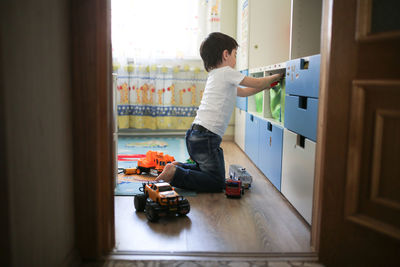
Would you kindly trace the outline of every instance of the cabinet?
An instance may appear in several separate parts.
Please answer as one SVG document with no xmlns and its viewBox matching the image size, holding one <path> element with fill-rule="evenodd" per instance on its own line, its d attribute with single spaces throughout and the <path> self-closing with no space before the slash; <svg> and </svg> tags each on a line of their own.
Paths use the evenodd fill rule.
<svg viewBox="0 0 400 267">
<path fill-rule="evenodd" d="M 246 119 L 246 111 L 242 110 L 238 108 L 235 108 L 235 122 L 234 139 L 235 143 L 244 151 L 245 151 L 245 139 Z"/>
<path fill-rule="evenodd" d="M 238 15 L 237 40 L 239 45 L 237 67 L 239 70 L 256 68 L 286 61 L 289 59 L 290 34 L 291 0 L 238 0 Z"/>
<path fill-rule="evenodd" d="M 322 0 L 292 0 L 290 35 L 290 59 L 294 59 L 316 54 L 320 54 L 320 38 L 321 28 L 322 6 Z"/>
<path fill-rule="evenodd" d="M 266 120 L 260 120 L 259 129 L 258 150 L 259 154 L 258 159 L 258 163 L 257 167 L 261 170 L 274 186 L 280 191 L 281 189 L 281 177 L 282 157 L 283 127 L 270 121 Z"/>
<path fill-rule="evenodd" d="M 282 162 L 282 182 L 281 191 L 282 193 L 304 218 L 307 222 L 311 224 L 313 193 L 314 175 L 315 153 L 316 143 L 312 141 L 286 129 L 284 129 Z"/>
<path fill-rule="evenodd" d="M 317 126 L 318 104 L 318 99 L 307 97 L 300 96 L 286 95 L 285 99 L 286 103 L 285 123 L 285 127 L 310 139 L 316 142 Z"/>
<path fill-rule="evenodd" d="M 273 64 L 286 61 L 289 59 L 289 55 L 290 37 L 289 33 L 290 25 L 290 16 L 291 4 L 290 0 L 249 0 L 249 53 L 248 57 L 249 63 L 249 69 Z"/>
<path fill-rule="evenodd" d="M 283 115 L 283 111 L 285 104 L 285 82 L 283 81 L 276 90 L 278 91 L 270 92 L 275 89 L 262 91 L 254 95 L 247 97 L 247 108 L 248 112 L 256 115 L 261 118 L 271 119 L 272 120 L 281 123 L 284 117 Z M 264 77 L 279 73 L 283 73 L 285 76 L 286 67 L 285 69 L 286 63 L 280 63 L 260 68 L 250 69 L 248 74 L 253 77 Z M 277 110 L 277 105 L 281 106 Z M 271 103 L 273 104 L 272 109 L 271 108 Z M 272 95 L 274 99 L 271 98 L 271 94 Z"/>
<path fill-rule="evenodd" d="M 257 167 L 258 163 L 258 146 L 259 146 L 258 142 L 259 130 L 260 118 L 252 114 L 248 113 L 246 113 L 245 134 L 245 152 L 248 156 L 253 162 Z"/>
<path fill-rule="evenodd" d="M 281 125 L 266 119 L 261 118 L 250 113 L 246 112 L 245 117 L 246 117 L 245 128 L 245 147 L 244 151 L 253 162 L 271 182 L 278 190 L 281 190 L 281 177 L 282 155 L 283 133 L 283 128 Z"/>
<path fill-rule="evenodd" d="M 281 188 L 281 175 L 282 153 L 283 127 L 281 120 L 281 110 L 276 110 L 279 112 L 274 112 L 275 118 L 272 114 L 271 105 L 270 90 L 265 90 L 257 94 L 248 97 L 246 119 L 245 142 L 245 152 L 255 164 L 279 191 Z M 269 66 L 250 70 L 248 75 L 255 77 L 263 77 L 277 73 L 285 73 L 286 68 L 284 63 L 280 63 Z M 284 106 L 284 81 L 279 88 L 279 95 L 274 95 L 274 101 L 282 107 Z"/>
<path fill-rule="evenodd" d="M 282 181 L 282 193 L 304 218 L 307 222 L 311 224 L 314 175 L 315 154 L 317 127 L 320 63 L 320 55 L 315 55 L 310 57 L 295 59 L 287 62 L 286 83 L 285 112 L 283 148 Z"/>
<path fill-rule="evenodd" d="M 287 62 L 286 81 L 285 112 L 285 128 L 302 135 L 309 139 L 316 141 L 317 127 L 318 103 L 319 82 L 320 70 L 320 54 L 308 57 L 296 59 Z"/>
<path fill-rule="evenodd" d="M 249 76 L 262 77 L 279 72 L 285 73 L 285 79 L 280 88 L 280 112 L 278 116 L 271 104 L 277 98 L 269 90 L 237 101 L 237 107 L 242 110 L 246 110 L 245 115 L 239 113 L 238 123 L 245 124 L 244 138 L 240 137 L 243 131 L 235 130 L 235 141 L 239 144 L 244 139 L 244 151 L 254 163 L 299 212 L 307 222 L 311 224 L 316 139 L 318 108 L 319 76 L 320 62 L 320 39 L 322 8 L 322 0 L 238 0 L 238 14 L 237 40 L 239 45 L 237 63 L 237 68 L 242 71 L 248 71 Z"/>
<path fill-rule="evenodd" d="M 237 25 L 237 40 L 239 45 L 237 63 L 238 70 L 250 69 L 274 64 L 292 59 L 299 58 L 320 53 L 321 20 L 322 14 L 322 0 L 282 0 L 278 1 L 274 0 L 238 0 Z"/>
</svg>

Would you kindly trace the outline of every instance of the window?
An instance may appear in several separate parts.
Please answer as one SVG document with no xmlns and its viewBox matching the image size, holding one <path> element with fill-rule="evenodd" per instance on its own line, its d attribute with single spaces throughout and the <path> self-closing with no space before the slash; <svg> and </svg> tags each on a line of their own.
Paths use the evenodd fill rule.
<svg viewBox="0 0 400 267">
<path fill-rule="evenodd" d="M 206 15 L 206 11 L 209 5 L 209 1 L 200 0 L 112 0 L 111 4 L 112 20 L 112 36 L 113 58 L 132 58 L 137 60 L 144 59 L 200 59 L 198 50 L 200 43 L 206 35 L 205 30 L 207 22 Z"/>
</svg>

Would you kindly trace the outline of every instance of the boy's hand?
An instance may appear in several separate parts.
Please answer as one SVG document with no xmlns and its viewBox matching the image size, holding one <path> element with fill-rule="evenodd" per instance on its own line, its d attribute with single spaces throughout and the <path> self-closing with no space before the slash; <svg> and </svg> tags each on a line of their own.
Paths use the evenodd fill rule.
<svg viewBox="0 0 400 267">
<path fill-rule="evenodd" d="M 282 73 L 278 73 L 280 74 L 274 74 L 270 76 L 272 77 L 274 82 L 277 81 L 279 81 L 284 78 L 284 74 Z"/>
<path fill-rule="evenodd" d="M 271 79 L 272 83 L 270 84 L 270 88 L 271 88 L 277 85 L 279 81 L 280 82 L 283 79 L 284 75 L 285 74 L 275 74 L 268 77 L 272 78 Z"/>
</svg>

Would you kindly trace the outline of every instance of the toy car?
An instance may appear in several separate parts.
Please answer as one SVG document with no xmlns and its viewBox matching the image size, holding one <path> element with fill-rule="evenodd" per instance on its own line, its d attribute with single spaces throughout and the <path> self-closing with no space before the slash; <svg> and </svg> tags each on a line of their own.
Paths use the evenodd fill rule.
<svg viewBox="0 0 400 267">
<path fill-rule="evenodd" d="M 244 193 L 244 188 L 242 184 L 241 180 L 227 179 L 225 182 L 225 195 L 228 197 L 232 197 L 241 198 L 241 197 Z"/>
<path fill-rule="evenodd" d="M 189 213 L 190 209 L 189 201 L 182 196 L 180 196 L 170 184 L 165 182 L 157 183 L 152 183 L 143 183 L 140 189 L 143 193 L 135 196 L 134 199 L 134 204 L 136 211 L 140 212 L 144 211 L 148 220 L 152 222 L 156 222 L 161 216 L 165 216 L 171 214 L 177 214 L 183 216 Z"/>
<path fill-rule="evenodd" d="M 175 161 L 174 157 L 163 153 L 164 152 L 155 151 L 151 151 L 151 150 L 147 152 L 145 157 L 139 158 L 138 161 L 136 169 L 136 174 L 140 174 L 143 172 L 154 175 L 158 175 L 162 172 L 166 165 L 167 164 L 172 162 Z"/>
<path fill-rule="evenodd" d="M 229 166 L 229 175 L 231 179 L 236 180 L 240 180 L 245 188 L 247 189 L 251 187 L 252 180 L 252 176 L 249 174 L 245 168 L 239 165 L 237 165 L 233 164 Z"/>
</svg>

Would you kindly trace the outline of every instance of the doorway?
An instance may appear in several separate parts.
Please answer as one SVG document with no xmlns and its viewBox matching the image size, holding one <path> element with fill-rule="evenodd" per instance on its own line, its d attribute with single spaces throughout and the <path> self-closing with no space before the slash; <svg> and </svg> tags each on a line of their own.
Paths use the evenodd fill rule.
<svg viewBox="0 0 400 267">
<path fill-rule="evenodd" d="M 189 197 L 194 208 L 186 219 L 179 221 L 179 219 L 164 220 L 158 225 L 149 224 L 143 214 L 135 213 L 133 205 L 133 197 L 123 197 L 117 196 L 115 201 L 116 253 L 122 251 L 126 253 L 163 253 L 170 251 L 181 253 L 207 252 L 214 251 L 221 253 L 305 253 L 308 257 L 312 251 L 310 244 L 310 227 L 298 213 L 282 196 L 266 178 L 262 172 L 252 163 L 241 149 L 232 142 L 225 142 L 223 146 L 227 163 L 226 170 L 232 164 L 240 163 L 250 170 L 255 180 L 253 188 L 239 201 L 227 200 L 223 194 L 201 194 Z M 205 237 L 215 241 L 207 245 L 199 241 Z M 142 236 L 143 243 L 134 242 L 136 236 Z M 152 239 L 158 240 L 159 245 L 155 246 Z M 219 207 L 211 203 L 219 203 Z"/>
<path fill-rule="evenodd" d="M 371 69 L 372 73 L 365 73 L 358 78 L 379 79 L 377 70 L 384 71 L 384 79 L 398 79 L 398 68 L 396 68 L 399 56 L 398 49 L 398 30 L 392 34 L 374 35 L 363 40 L 354 40 L 355 30 L 343 17 L 355 19 L 357 12 L 356 1 L 326 1 L 324 5 L 323 18 L 321 96 L 323 104 L 319 109 L 318 139 L 320 142 L 317 148 L 316 179 L 312 239 L 312 243 L 323 263 L 342 266 L 349 264 L 364 266 L 370 264 L 378 265 L 383 262 L 397 263 L 398 247 L 396 235 L 397 224 L 392 228 L 382 228 L 372 229 L 371 225 L 366 225 L 351 214 L 345 214 L 344 205 L 347 171 L 348 134 L 350 126 L 347 119 L 338 120 L 338 112 L 347 118 L 350 100 L 351 81 L 357 77 L 357 66 L 370 66 L 379 63 L 382 68 Z M 99 258 L 108 254 L 114 248 L 114 205 L 113 196 L 114 182 L 109 178 L 113 176 L 112 140 L 112 107 L 110 90 L 111 86 L 111 66 L 110 21 L 104 19 L 109 17 L 109 2 L 89 1 L 82 4 L 78 1 L 73 1 L 71 8 L 74 18 L 72 25 L 72 67 L 73 71 L 72 86 L 74 109 L 74 152 L 75 192 L 76 236 L 78 249 L 84 259 Z M 371 52 L 380 41 L 387 48 L 378 50 L 392 56 L 378 58 L 379 53 Z M 357 53 L 360 48 L 373 58 L 363 57 L 358 59 L 369 59 L 365 62 L 357 62 Z M 398 88 L 398 83 L 389 82 L 390 88 Z M 394 233 L 389 237 L 383 230 L 387 229 Z M 398 95 L 393 94 L 389 99 L 398 99 Z M 391 89 L 390 93 L 399 92 Z M 93 46 L 94 39 L 97 45 Z M 350 213 L 355 211 L 349 208 Z"/>
</svg>

